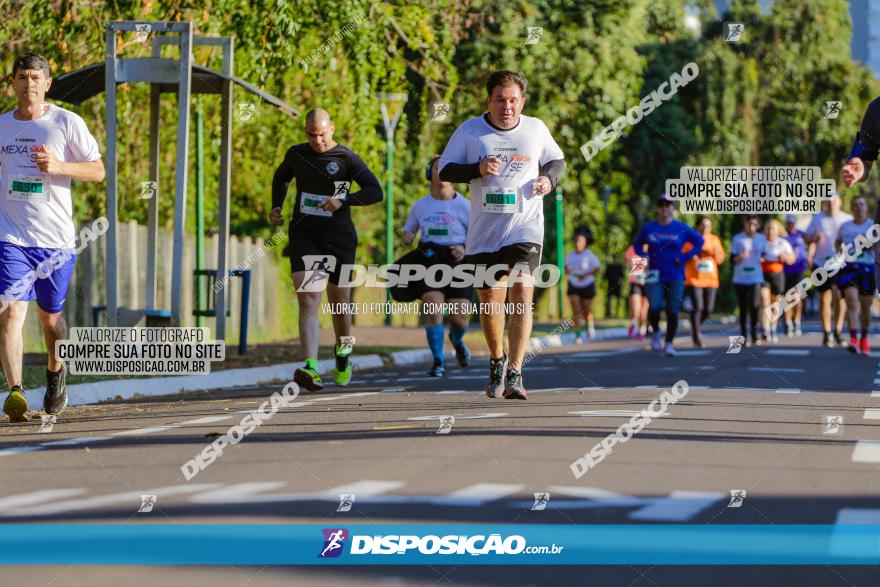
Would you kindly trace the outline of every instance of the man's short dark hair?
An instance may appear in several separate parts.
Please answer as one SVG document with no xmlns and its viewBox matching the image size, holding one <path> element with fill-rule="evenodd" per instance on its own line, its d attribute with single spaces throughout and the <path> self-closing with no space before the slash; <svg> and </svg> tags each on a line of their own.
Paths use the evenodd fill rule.
<svg viewBox="0 0 880 587">
<path fill-rule="evenodd" d="M 487 83 L 487 95 L 491 96 L 493 91 L 496 86 L 507 86 L 516 84 L 520 87 L 521 92 L 525 97 L 527 85 L 525 78 L 517 72 L 506 70 L 493 72 L 489 77 Z"/>
<path fill-rule="evenodd" d="M 41 55 L 33 53 L 29 53 L 17 57 L 13 65 L 12 74 L 14 77 L 19 70 L 43 70 L 47 78 L 51 77 L 51 73 L 50 66 L 47 59 Z"/>
</svg>

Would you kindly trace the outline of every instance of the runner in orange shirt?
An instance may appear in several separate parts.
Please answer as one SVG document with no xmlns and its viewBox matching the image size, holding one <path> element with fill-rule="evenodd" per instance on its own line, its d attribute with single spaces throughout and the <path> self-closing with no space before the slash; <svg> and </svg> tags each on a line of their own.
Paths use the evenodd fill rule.
<svg viewBox="0 0 880 587">
<path fill-rule="evenodd" d="M 702 323 L 713 311 L 719 285 L 718 266 L 725 261 L 725 253 L 719 238 L 712 233 L 712 223 L 710 219 L 702 216 L 694 226 L 704 239 L 704 244 L 699 254 L 691 259 L 685 266 L 685 280 L 686 292 L 692 301 L 691 319 L 694 345 L 703 348 L 701 329 Z M 685 243 L 681 252 L 687 252 L 693 247 L 690 243 Z"/>
</svg>

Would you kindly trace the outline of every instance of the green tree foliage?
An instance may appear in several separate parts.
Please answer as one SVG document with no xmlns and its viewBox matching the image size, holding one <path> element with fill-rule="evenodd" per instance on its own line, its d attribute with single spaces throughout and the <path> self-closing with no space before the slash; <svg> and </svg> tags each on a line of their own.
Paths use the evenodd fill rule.
<svg viewBox="0 0 880 587">
<path fill-rule="evenodd" d="M 756 0 L 734 1 L 727 15 L 717 15 L 709 0 L 518 0 L 506 3 L 459 0 L 370 2 L 366 0 L 249 0 L 76 2 L 70 0 L 13 2 L 0 0 L 0 16 L 15 27 L 0 27 L 1 65 L 8 72 L 14 56 L 28 50 L 45 53 L 58 74 L 103 60 L 105 23 L 109 20 L 193 20 L 197 34 L 235 37 L 235 73 L 304 111 L 320 106 L 332 112 L 339 141 L 358 151 L 384 184 L 385 141 L 377 93 L 403 92 L 409 95 L 396 135 L 394 223 L 398 227 L 412 202 L 429 189 L 421 173 L 428 158 L 441 151 L 457 123 L 485 110 L 485 78 L 500 67 L 521 71 L 529 82 L 526 113 L 544 119 L 566 154 L 568 169 L 561 186 L 565 195 L 565 234 L 582 221 L 593 227 L 599 250 L 621 251 L 652 210 L 648 203 L 682 165 L 817 165 L 826 177 L 836 177 L 867 102 L 879 93 L 877 84 L 866 68 L 851 61 L 851 24 L 845 0 L 777 0 L 765 15 Z M 286 148 L 305 139 L 301 119 L 293 119 L 262 103 L 251 122 L 235 122 L 232 224 L 234 233 L 267 236 L 271 176 Z M 139 183 L 147 177 L 148 88 L 142 84 L 119 87 L 121 218 L 145 222 L 147 206 L 138 199 Z M 700 66 L 699 78 L 587 163 L 579 147 L 693 59 Z M 208 229 L 215 228 L 216 169 L 219 155 L 219 104 L 216 96 L 202 96 L 206 122 Z M 384 206 L 374 206 L 354 214 L 361 236 L 360 262 L 384 257 Z M 165 94 L 162 109 L 162 195 L 173 194 L 175 97 Z M 106 206 L 101 186 L 78 185 L 75 211 L 79 220 L 100 215 Z M 73 109 L 84 116 L 100 142 L 104 135 L 104 101 L 97 97 Z M 148 56 L 150 43 L 136 43 L 132 35 L 119 35 L 119 56 Z M 722 21 L 746 23 L 743 43 L 724 43 Z M 220 52 L 202 47 L 195 51 L 196 63 L 220 68 Z M 448 101 L 452 108 L 445 122 L 432 121 L 431 102 Z M 551 198 L 547 198 L 547 260 L 554 258 Z M 843 101 L 839 118 L 824 118 L 826 100 Z M 702 18 L 701 33 L 684 26 L 687 8 Z M 543 27 L 539 43 L 526 44 L 527 27 Z M 609 219 L 603 215 L 602 192 L 610 186 Z M 242 90 L 236 90 L 236 103 L 255 101 Z M 718 219 L 727 234 L 734 216 Z M 3 100 L 4 111 L 15 104 L 10 91 Z M 171 220 L 171 206 L 163 207 L 162 222 Z M 356 29 L 337 34 L 362 16 Z"/>
</svg>

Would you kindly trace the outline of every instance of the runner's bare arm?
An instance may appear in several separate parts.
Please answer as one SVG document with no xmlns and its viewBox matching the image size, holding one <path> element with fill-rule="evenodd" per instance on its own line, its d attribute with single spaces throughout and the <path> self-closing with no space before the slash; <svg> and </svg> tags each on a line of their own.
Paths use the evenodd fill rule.
<svg viewBox="0 0 880 587">
<path fill-rule="evenodd" d="M 102 159 L 85 162 L 66 162 L 58 160 L 51 152 L 39 152 L 35 154 L 35 161 L 40 170 L 49 175 L 57 175 L 69 177 L 72 179 L 82 181 L 102 181 L 105 176 L 105 171 Z"/>
</svg>

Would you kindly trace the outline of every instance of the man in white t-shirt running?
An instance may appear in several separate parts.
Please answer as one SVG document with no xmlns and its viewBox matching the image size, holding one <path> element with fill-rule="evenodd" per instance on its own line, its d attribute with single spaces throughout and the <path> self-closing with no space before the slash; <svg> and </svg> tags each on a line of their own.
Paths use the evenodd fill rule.
<svg viewBox="0 0 880 587">
<path fill-rule="evenodd" d="M 43 408 L 47 414 L 60 414 L 67 404 L 65 365 L 55 356 L 55 341 L 67 338 L 67 326 L 62 314 L 68 287 L 75 265 L 75 229 L 72 217 L 71 180 L 102 181 L 105 173 L 98 145 L 82 118 L 74 113 L 43 101 L 52 81 L 48 61 L 40 55 L 26 54 L 14 60 L 12 83 L 18 102 L 17 108 L 0 116 L 0 301 L 0 357 L 10 391 L 2 406 L 11 421 L 27 421 L 28 405 L 23 394 L 22 379 L 23 340 L 22 332 L 29 301 L 35 299 L 48 353 L 47 382 Z"/>
<path fill-rule="evenodd" d="M 826 260 L 835 254 L 835 245 L 841 225 L 854 219 L 851 215 L 841 211 L 841 202 L 839 194 L 835 191 L 831 199 L 822 203 L 823 211 L 813 217 L 803 237 L 808 246 L 808 264 L 815 269 L 823 266 Z M 823 345 L 830 348 L 836 345 L 843 346 L 844 342 L 841 332 L 845 313 L 845 302 L 834 280 L 830 279 L 815 288 L 819 291 L 820 315 L 823 331 Z"/>
<path fill-rule="evenodd" d="M 496 398 L 499 393 L 506 399 L 528 399 L 522 381 L 522 362 L 532 327 L 533 273 L 539 264 L 544 234 L 543 197 L 552 192 L 565 166 L 563 153 L 542 121 L 537 118 L 521 115 L 526 99 L 526 80 L 513 71 L 495 71 L 487 80 L 488 112 L 466 121 L 457 128 L 442 154 L 439 167 L 441 181 L 470 184 L 471 208 L 466 247 L 466 263 L 489 267 L 487 283 L 477 283 L 480 304 L 488 304 L 488 311 L 480 314 L 481 325 L 490 351 L 490 379 L 486 394 Z M 509 355 L 504 352 L 505 298 L 515 309 L 509 316 Z M 497 286 L 491 287 L 492 280 L 497 280 Z"/>
</svg>

